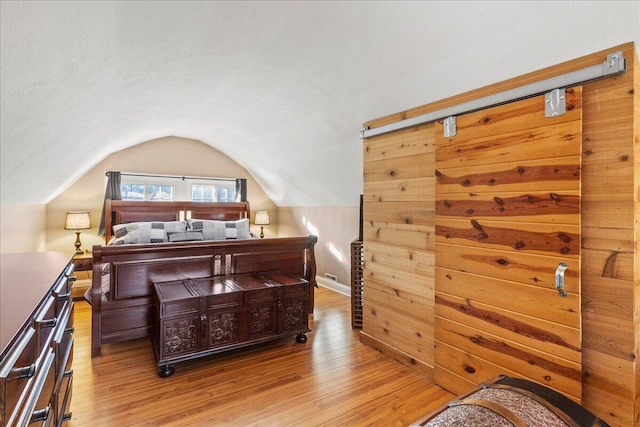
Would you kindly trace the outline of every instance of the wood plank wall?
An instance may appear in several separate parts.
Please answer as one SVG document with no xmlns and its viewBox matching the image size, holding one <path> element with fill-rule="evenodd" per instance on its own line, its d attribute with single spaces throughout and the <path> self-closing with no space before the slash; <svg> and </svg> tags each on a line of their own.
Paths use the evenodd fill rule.
<svg viewBox="0 0 640 427">
<path fill-rule="evenodd" d="M 435 184 L 434 176 L 435 150 L 433 124 L 429 124 L 364 141 L 364 191 L 363 202 L 364 275 L 367 286 L 367 297 L 368 309 L 363 312 L 363 341 L 384 351 L 387 345 L 377 346 L 376 342 L 393 342 L 393 355 L 431 375 L 433 366 L 434 278 L 435 253 L 434 216 Z"/>
<path fill-rule="evenodd" d="M 638 57 L 632 42 L 484 88 L 368 122 L 363 125 L 373 128 L 590 66 L 602 64 L 608 53 L 622 51 L 627 61 L 627 74 L 586 84 L 583 88 L 582 225 L 582 297 L 583 339 L 582 404 L 613 426 L 640 426 L 640 111 Z M 434 126 L 428 124 L 415 128 L 364 140 L 364 210 L 365 230 L 364 319 L 361 340 L 407 364 L 427 372 L 432 372 L 434 357 L 432 343 L 434 334 L 433 307 L 434 289 L 434 190 L 435 186 L 433 156 Z M 427 164 L 416 164 L 418 158 Z"/>
<path fill-rule="evenodd" d="M 639 360 L 638 342 L 640 335 L 638 324 L 640 305 L 634 303 L 634 289 L 638 293 L 638 229 L 640 218 L 637 195 L 640 176 L 639 158 L 634 155 L 634 142 L 638 144 L 639 122 L 633 118 L 637 113 L 637 86 L 638 60 L 634 49 L 623 49 L 628 62 L 629 73 L 621 77 L 586 85 L 583 98 L 583 174 L 582 183 L 583 287 L 582 304 L 583 326 L 583 404 L 613 425 L 627 426 L 640 425 L 638 402 L 640 384 L 637 376 Z"/>
</svg>

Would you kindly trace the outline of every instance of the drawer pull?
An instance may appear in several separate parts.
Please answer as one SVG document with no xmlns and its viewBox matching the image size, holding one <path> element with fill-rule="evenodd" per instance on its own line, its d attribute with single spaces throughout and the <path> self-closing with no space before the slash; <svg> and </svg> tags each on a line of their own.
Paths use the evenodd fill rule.
<svg viewBox="0 0 640 427">
<path fill-rule="evenodd" d="M 36 369 L 36 364 L 31 364 L 33 365 L 17 368 L 12 369 L 7 379 L 11 380 L 16 379 L 32 378 L 34 374 Z"/>
<path fill-rule="evenodd" d="M 30 423 L 47 420 L 49 417 L 50 410 L 51 408 L 49 406 L 43 409 L 34 411 L 32 414 L 31 418 Z"/>
<path fill-rule="evenodd" d="M 70 299 L 71 295 L 70 291 L 69 293 L 62 294 L 58 294 L 57 296 L 58 300 L 60 300 L 65 301 Z"/>
<path fill-rule="evenodd" d="M 62 420 L 64 422 L 70 421 L 72 418 L 72 412 L 68 412 L 63 415 Z"/>
<path fill-rule="evenodd" d="M 67 378 L 69 378 L 73 376 L 73 370 L 71 369 L 72 370 L 64 371 L 63 376 Z"/>
<path fill-rule="evenodd" d="M 53 318 L 51 319 L 47 319 L 40 321 L 35 320 L 34 322 L 36 327 L 45 328 L 52 328 L 56 326 L 58 318 Z"/>
<path fill-rule="evenodd" d="M 73 334 L 75 331 L 75 327 L 71 327 L 66 329 L 65 329 L 64 333 L 67 334 Z"/>
<path fill-rule="evenodd" d="M 73 276 L 69 276 L 67 280 L 70 282 L 73 282 L 77 280 L 77 278 L 74 274 Z"/>
</svg>

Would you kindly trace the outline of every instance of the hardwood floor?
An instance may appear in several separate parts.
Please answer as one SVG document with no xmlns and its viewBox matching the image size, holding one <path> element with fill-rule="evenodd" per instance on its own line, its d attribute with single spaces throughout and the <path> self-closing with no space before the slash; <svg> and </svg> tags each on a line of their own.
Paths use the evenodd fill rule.
<svg viewBox="0 0 640 427">
<path fill-rule="evenodd" d="M 103 346 L 102 356 L 92 359 L 90 355 L 90 306 L 84 302 L 75 302 L 75 332 L 73 396 L 71 407 L 73 415 L 68 427 L 93 426 L 282 426 L 405 426 L 454 397 L 434 384 L 425 376 L 408 368 L 360 342 L 357 330 L 351 330 L 350 298 L 320 287 L 316 292 L 316 306 L 307 344 L 298 344 L 293 337 L 250 348 L 177 364 L 174 376 L 163 379 L 158 376 L 150 341 L 145 339 Z"/>
</svg>

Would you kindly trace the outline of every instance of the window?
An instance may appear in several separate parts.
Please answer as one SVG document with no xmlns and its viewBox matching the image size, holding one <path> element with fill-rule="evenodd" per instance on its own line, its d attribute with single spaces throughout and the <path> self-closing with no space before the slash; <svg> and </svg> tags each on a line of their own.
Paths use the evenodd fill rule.
<svg viewBox="0 0 640 427">
<path fill-rule="evenodd" d="M 149 196 L 149 200 L 164 200 L 169 201 L 173 200 L 173 186 L 167 185 L 156 185 L 152 184 L 147 186 Z"/>
<path fill-rule="evenodd" d="M 121 184 L 122 200 L 145 200 L 145 184 Z"/>
<path fill-rule="evenodd" d="M 236 197 L 236 180 L 234 179 L 158 176 L 127 174 L 123 173 L 121 184 L 122 200 L 147 200 L 158 201 L 187 200 L 198 202 L 234 202 Z"/>
<path fill-rule="evenodd" d="M 128 183 L 126 184 L 121 184 L 122 198 L 124 200 L 156 200 L 169 201 L 173 200 L 173 186 L 171 185 L 136 183 Z"/>
<path fill-rule="evenodd" d="M 191 201 L 200 202 L 231 202 L 235 201 L 236 193 L 235 182 L 219 181 L 213 185 L 213 180 L 211 180 L 212 184 L 191 184 Z"/>
<path fill-rule="evenodd" d="M 213 202 L 215 195 L 215 187 L 208 185 L 192 185 L 192 196 L 191 200 L 199 202 Z"/>
</svg>

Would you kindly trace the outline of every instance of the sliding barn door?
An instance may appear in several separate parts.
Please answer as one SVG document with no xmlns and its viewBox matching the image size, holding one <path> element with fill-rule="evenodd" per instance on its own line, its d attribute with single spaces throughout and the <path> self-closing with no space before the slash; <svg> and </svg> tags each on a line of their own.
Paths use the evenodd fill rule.
<svg viewBox="0 0 640 427">
<path fill-rule="evenodd" d="M 436 125 L 436 211 L 435 344 L 435 381 L 456 394 L 501 373 L 534 380 L 581 402 L 580 191 L 582 108 L 581 87 L 566 90 L 566 114 L 545 118 L 545 96 L 540 96 L 457 117 L 457 135 L 444 138 L 442 123 Z M 562 276 L 564 290 L 555 289 L 556 272 L 562 263 L 567 267 Z"/>
</svg>

